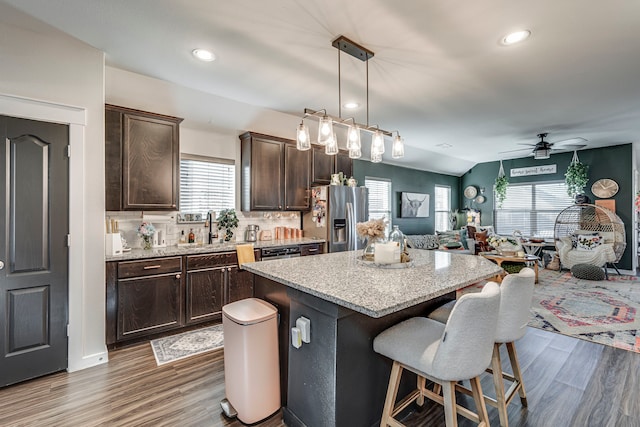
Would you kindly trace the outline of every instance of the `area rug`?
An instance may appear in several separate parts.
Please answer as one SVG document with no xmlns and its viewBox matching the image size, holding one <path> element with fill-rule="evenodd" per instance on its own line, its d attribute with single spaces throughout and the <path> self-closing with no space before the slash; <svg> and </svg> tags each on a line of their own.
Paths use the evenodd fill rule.
<svg viewBox="0 0 640 427">
<path fill-rule="evenodd" d="M 598 281 L 591 281 L 574 278 L 569 271 L 556 271 L 541 269 L 539 273 L 539 283 L 535 287 L 531 310 L 533 315 L 529 326 L 640 353 L 640 277 L 610 274 L 608 280 Z"/>
<path fill-rule="evenodd" d="M 223 347 L 223 328 L 221 324 L 213 326 L 183 333 L 153 340 L 150 342 L 158 366 L 162 365 Z"/>
</svg>

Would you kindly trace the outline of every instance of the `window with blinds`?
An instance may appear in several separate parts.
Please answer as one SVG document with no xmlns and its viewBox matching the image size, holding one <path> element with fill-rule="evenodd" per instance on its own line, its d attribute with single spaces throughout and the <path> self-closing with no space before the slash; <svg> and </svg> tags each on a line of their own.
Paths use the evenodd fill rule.
<svg viewBox="0 0 640 427">
<path fill-rule="evenodd" d="M 365 177 L 365 185 L 368 189 L 368 199 L 369 219 L 374 219 L 385 218 L 388 223 L 387 233 L 391 226 L 391 181 L 387 179 L 379 178 Z"/>
<path fill-rule="evenodd" d="M 233 160 L 222 159 L 200 156 L 182 154 L 180 164 L 180 213 L 201 213 L 205 217 L 209 210 L 217 212 L 223 209 L 230 209 L 235 207 L 235 165 Z"/>
<path fill-rule="evenodd" d="M 437 186 L 436 184 L 434 194 L 435 222 L 435 231 L 445 231 L 450 229 L 449 214 L 451 210 L 451 188 L 447 186 Z"/>
<path fill-rule="evenodd" d="M 510 235 L 516 230 L 522 231 L 523 236 L 533 236 L 547 238 L 553 238 L 554 232 L 555 219 L 561 211 L 574 203 L 574 199 L 567 195 L 567 188 L 564 181 L 551 182 L 520 184 L 509 184 L 502 208 L 494 208 L 494 225 L 497 234 Z"/>
</svg>

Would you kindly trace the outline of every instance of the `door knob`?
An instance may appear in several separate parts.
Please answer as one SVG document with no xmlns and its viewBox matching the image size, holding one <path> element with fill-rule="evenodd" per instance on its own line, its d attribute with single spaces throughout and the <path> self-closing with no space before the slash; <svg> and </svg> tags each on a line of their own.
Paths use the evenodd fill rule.
<svg viewBox="0 0 640 427">
<path fill-rule="evenodd" d="M 0 261 L 0 269 L 1 271 L 4 267 L 4 262 L 2 261 Z"/>
</svg>

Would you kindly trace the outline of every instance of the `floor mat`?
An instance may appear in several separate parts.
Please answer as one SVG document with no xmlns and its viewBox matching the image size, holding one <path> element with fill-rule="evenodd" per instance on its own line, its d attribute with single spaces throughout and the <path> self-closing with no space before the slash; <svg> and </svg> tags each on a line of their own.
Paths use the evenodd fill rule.
<svg viewBox="0 0 640 427">
<path fill-rule="evenodd" d="M 619 276 L 611 273 L 609 280 L 591 281 L 574 278 L 569 271 L 560 272 L 542 269 L 539 276 L 539 283 L 535 287 L 531 310 L 532 316 L 529 326 L 640 353 L 640 282 L 640 278 L 633 276 Z"/>
<path fill-rule="evenodd" d="M 158 366 L 199 354 L 217 349 L 222 348 L 224 343 L 223 336 L 223 326 L 222 324 L 213 326 L 157 339 L 150 342 Z"/>
</svg>

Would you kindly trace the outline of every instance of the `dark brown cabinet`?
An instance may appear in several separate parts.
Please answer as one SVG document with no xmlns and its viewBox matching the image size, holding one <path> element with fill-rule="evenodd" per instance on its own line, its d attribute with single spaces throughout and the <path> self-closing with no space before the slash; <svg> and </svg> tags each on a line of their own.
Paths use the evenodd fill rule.
<svg viewBox="0 0 640 427">
<path fill-rule="evenodd" d="M 241 136 L 242 192 L 241 201 L 243 211 L 258 210 L 306 210 L 310 209 L 309 195 L 310 173 L 309 169 L 310 161 L 310 151 L 297 151 L 294 141 L 260 134 L 247 132 Z"/>
<path fill-rule="evenodd" d="M 349 157 L 348 152 L 341 151 L 336 155 L 329 155 L 325 154 L 324 147 L 318 146 L 313 146 L 312 150 L 312 175 L 311 180 L 313 184 L 320 185 L 326 185 L 331 183 L 331 174 L 342 172 L 345 177 L 348 178 L 352 176 L 352 159 Z"/>
<path fill-rule="evenodd" d="M 167 330 L 182 326 L 183 322 L 182 309 L 183 294 L 181 276 L 181 257 L 172 257 L 140 261 L 120 262 L 117 266 L 118 273 L 117 288 L 117 324 L 115 336 L 116 340 L 126 340 Z"/>
<path fill-rule="evenodd" d="M 179 124 L 183 119 L 110 105 L 105 105 L 106 207 L 106 211 L 133 210 L 177 210 L 179 190 Z"/>
<path fill-rule="evenodd" d="M 324 245 L 323 243 L 313 243 L 309 244 L 301 244 L 300 247 L 300 252 L 301 256 L 306 256 L 322 254 L 323 253 Z"/>
<path fill-rule="evenodd" d="M 192 324 L 221 318 L 222 305 L 253 296 L 253 275 L 248 272 L 239 270 L 237 264 L 237 254 L 233 252 L 187 256 L 186 307 L 186 324 Z M 255 251 L 257 259 L 259 251 Z"/>
</svg>

